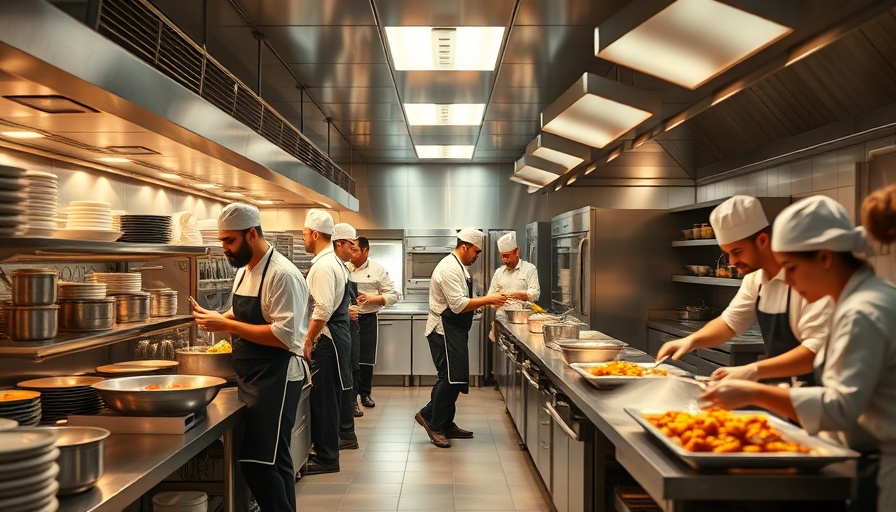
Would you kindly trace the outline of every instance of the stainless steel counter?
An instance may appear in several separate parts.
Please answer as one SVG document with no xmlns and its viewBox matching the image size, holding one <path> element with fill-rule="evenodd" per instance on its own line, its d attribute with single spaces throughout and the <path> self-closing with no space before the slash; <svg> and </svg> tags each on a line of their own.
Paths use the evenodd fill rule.
<svg viewBox="0 0 896 512">
<path fill-rule="evenodd" d="M 708 322 L 704 321 L 669 319 L 649 319 L 646 327 L 655 329 L 682 337 L 692 334 L 704 326 Z M 761 334 L 748 334 L 736 336 L 729 341 L 722 344 L 718 348 L 724 351 L 732 353 L 738 352 L 753 353 L 764 353 L 764 344 Z"/>
<path fill-rule="evenodd" d="M 232 435 L 234 426 L 242 419 L 246 405 L 238 399 L 236 387 L 221 390 L 216 398 L 207 408 L 207 418 L 183 435 L 112 434 L 105 442 L 104 474 L 95 487 L 89 491 L 72 496 L 60 498 L 60 511 L 69 512 L 98 511 L 119 511 L 139 498 L 218 438 L 224 437 L 225 506 L 231 511 L 234 502 L 233 497 Z"/>
<path fill-rule="evenodd" d="M 401 301 L 391 306 L 382 308 L 378 314 L 380 316 L 409 315 L 427 315 L 429 310 L 428 302 L 409 302 Z"/>
<path fill-rule="evenodd" d="M 597 390 L 567 366 L 559 353 L 545 347 L 541 335 L 530 334 L 526 324 L 510 324 L 502 312 L 496 317 L 501 328 L 515 339 L 518 345 L 546 374 L 556 388 L 568 397 L 615 447 L 616 459 L 664 510 L 678 510 L 682 502 L 717 500 L 732 501 L 819 500 L 842 501 L 849 497 L 855 470 L 853 462 L 830 465 L 818 471 L 698 471 L 685 464 L 653 439 L 624 411 L 624 407 L 673 409 L 690 407 L 698 394 L 698 387 L 675 379 L 638 382 L 613 390 Z M 628 360 L 651 361 L 650 357 L 642 353 Z"/>
</svg>

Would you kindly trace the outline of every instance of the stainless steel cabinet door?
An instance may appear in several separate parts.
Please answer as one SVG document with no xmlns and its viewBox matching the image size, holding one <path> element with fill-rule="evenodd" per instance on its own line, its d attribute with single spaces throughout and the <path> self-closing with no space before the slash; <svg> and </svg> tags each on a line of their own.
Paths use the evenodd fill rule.
<svg viewBox="0 0 896 512">
<path fill-rule="evenodd" d="M 407 376 L 411 375 L 412 320 L 410 316 L 399 318 L 394 318 L 379 316 L 377 348 L 377 358 L 374 370 L 374 375 L 398 375 Z"/>
</svg>

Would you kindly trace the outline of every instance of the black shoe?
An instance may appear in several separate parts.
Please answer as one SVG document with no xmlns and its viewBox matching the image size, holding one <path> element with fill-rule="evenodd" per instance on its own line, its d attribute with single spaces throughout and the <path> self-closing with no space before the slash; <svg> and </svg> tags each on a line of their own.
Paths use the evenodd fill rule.
<svg viewBox="0 0 896 512">
<path fill-rule="evenodd" d="M 360 400 L 361 404 L 365 407 L 372 408 L 376 405 L 373 399 L 368 395 L 361 395 Z"/>
<path fill-rule="evenodd" d="M 425 420 L 419 411 L 415 416 L 415 421 L 425 429 L 433 444 L 438 447 L 443 448 L 450 448 L 450 442 L 443 432 L 432 428 L 429 423 Z"/>
<path fill-rule="evenodd" d="M 340 469 L 338 461 L 330 463 L 326 463 L 315 457 L 311 457 L 306 463 L 302 472 L 304 476 L 339 472 Z"/>
<path fill-rule="evenodd" d="M 353 439 L 341 439 L 340 437 L 339 444 L 339 450 L 359 449 L 359 444 L 357 438 Z"/>
<path fill-rule="evenodd" d="M 450 439 L 470 439 L 474 437 L 473 432 L 461 429 L 456 424 L 452 422 L 449 427 L 445 431 L 445 436 Z"/>
<path fill-rule="evenodd" d="M 353 416 L 356 417 L 361 417 L 365 414 L 364 413 L 360 408 L 359 403 L 358 405 L 357 400 L 354 404 L 354 409 Z"/>
</svg>

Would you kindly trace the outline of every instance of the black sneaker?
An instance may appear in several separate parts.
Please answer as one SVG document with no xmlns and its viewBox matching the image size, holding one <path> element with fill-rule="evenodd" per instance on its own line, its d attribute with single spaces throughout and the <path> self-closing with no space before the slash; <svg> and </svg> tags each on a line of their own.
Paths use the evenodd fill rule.
<svg viewBox="0 0 896 512">
<path fill-rule="evenodd" d="M 353 439 L 344 439 L 340 438 L 339 443 L 339 450 L 359 449 L 359 444 L 357 438 Z"/>
<path fill-rule="evenodd" d="M 430 424 L 425 420 L 419 411 L 415 416 L 415 421 L 425 429 L 433 444 L 438 447 L 443 448 L 448 448 L 451 446 L 450 442 L 443 432 L 432 428 Z"/>
<path fill-rule="evenodd" d="M 372 408 L 376 405 L 373 399 L 368 395 L 361 395 L 360 400 L 361 404 L 365 407 Z"/>
<path fill-rule="evenodd" d="M 323 462 L 315 456 L 309 459 L 304 466 L 302 473 L 305 476 L 319 474 L 334 473 L 340 471 L 339 463 L 338 461 L 329 463 Z"/>
<path fill-rule="evenodd" d="M 365 414 L 364 413 L 360 408 L 360 407 L 357 401 L 354 404 L 354 409 L 353 416 L 356 417 L 361 417 Z"/>
</svg>

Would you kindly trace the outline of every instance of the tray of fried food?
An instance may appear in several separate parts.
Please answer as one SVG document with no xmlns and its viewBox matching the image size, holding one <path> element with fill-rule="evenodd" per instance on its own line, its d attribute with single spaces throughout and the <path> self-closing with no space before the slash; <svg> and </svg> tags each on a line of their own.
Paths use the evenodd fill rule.
<svg viewBox="0 0 896 512">
<path fill-rule="evenodd" d="M 662 364 L 657 366 L 652 362 L 645 363 L 622 361 L 611 361 L 596 363 L 571 363 L 569 366 L 596 387 L 600 388 L 617 386 L 634 381 L 644 379 L 665 378 L 669 375 L 682 375 L 687 373 L 672 365 Z"/>
<path fill-rule="evenodd" d="M 815 436 L 810 435 L 797 426 L 763 411 L 744 411 L 712 410 L 695 412 L 642 410 L 634 408 L 624 408 L 650 435 L 657 439 L 685 462 L 695 468 L 733 468 L 737 467 L 758 468 L 817 468 L 832 463 L 858 457 L 858 453 L 841 446 L 829 443 Z"/>
</svg>

